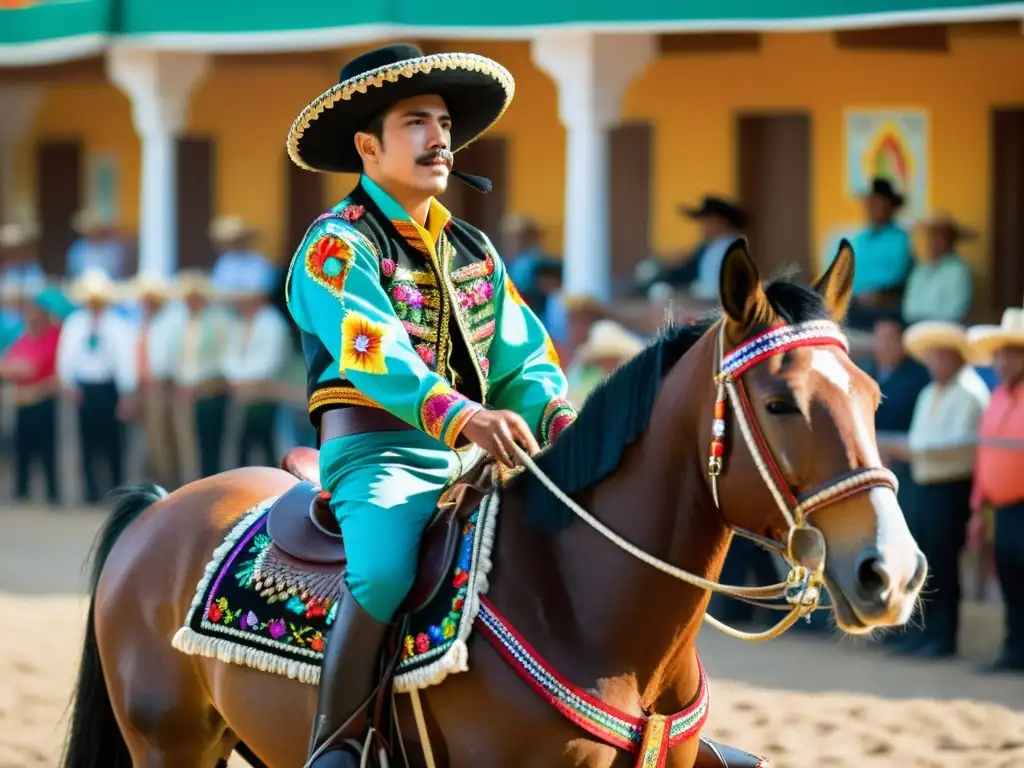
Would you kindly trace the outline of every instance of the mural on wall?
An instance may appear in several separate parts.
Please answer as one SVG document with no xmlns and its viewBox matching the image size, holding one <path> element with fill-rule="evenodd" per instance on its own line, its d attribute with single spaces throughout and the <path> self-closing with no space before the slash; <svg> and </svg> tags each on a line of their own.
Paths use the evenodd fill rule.
<svg viewBox="0 0 1024 768">
<path fill-rule="evenodd" d="M 895 111 L 850 109 L 845 114 L 845 138 L 847 193 L 851 198 L 858 198 L 869 188 L 872 177 L 886 177 L 907 200 L 900 214 L 900 219 L 911 220 L 926 215 L 928 207 L 927 192 L 927 115 L 924 110 L 905 110 Z"/>
<path fill-rule="evenodd" d="M 95 209 L 103 221 L 115 223 L 119 221 L 119 166 L 116 155 L 112 153 L 96 153 L 89 156 L 86 183 L 85 197 L 88 207 Z"/>
</svg>

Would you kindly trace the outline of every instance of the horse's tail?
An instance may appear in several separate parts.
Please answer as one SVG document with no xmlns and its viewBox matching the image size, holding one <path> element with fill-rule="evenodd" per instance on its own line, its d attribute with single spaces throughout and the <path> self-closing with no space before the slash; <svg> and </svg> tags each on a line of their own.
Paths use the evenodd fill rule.
<svg viewBox="0 0 1024 768">
<path fill-rule="evenodd" d="M 104 676 L 95 629 L 95 591 L 104 565 L 115 543 L 128 526 L 153 504 L 167 495 L 165 490 L 151 482 L 139 485 L 121 487 L 112 492 L 113 509 L 97 535 L 93 548 L 89 589 L 90 597 L 84 643 L 72 708 L 70 729 L 61 764 L 65 768 L 132 768 L 132 760 L 116 720 Z"/>
</svg>

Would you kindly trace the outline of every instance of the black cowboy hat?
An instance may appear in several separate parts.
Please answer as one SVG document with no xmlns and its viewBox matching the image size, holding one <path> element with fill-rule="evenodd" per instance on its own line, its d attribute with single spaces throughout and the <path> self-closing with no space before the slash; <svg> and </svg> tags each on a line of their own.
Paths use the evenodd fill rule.
<svg viewBox="0 0 1024 768">
<path fill-rule="evenodd" d="M 361 172 L 362 164 L 353 142 L 354 134 L 365 129 L 374 118 L 398 101 L 419 95 L 436 94 L 444 99 L 452 119 L 451 148 L 455 153 L 486 132 L 506 110 L 514 95 L 514 81 L 510 73 L 498 63 L 476 54 L 450 53 L 427 55 L 412 44 L 395 44 L 373 50 L 351 60 L 341 70 L 338 83 L 313 100 L 297 117 L 288 133 L 287 150 L 292 161 L 306 170 L 336 172 Z"/>
<path fill-rule="evenodd" d="M 885 198 L 889 200 L 894 207 L 900 207 L 904 204 L 905 200 L 904 196 L 897 192 L 890 180 L 882 177 L 874 177 L 867 195 L 877 195 Z"/>
<path fill-rule="evenodd" d="M 699 207 L 695 208 L 680 206 L 680 212 L 687 216 L 698 219 L 703 217 L 716 216 L 724 218 L 733 228 L 740 229 L 746 225 L 748 218 L 745 212 L 736 204 L 726 199 L 714 196 L 704 196 Z"/>
</svg>

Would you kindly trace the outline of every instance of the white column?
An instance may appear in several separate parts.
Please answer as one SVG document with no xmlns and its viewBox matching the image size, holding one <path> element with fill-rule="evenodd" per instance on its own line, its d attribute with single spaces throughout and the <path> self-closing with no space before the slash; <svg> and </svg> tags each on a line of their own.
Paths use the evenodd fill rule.
<svg viewBox="0 0 1024 768">
<path fill-rule="evenodd" d="M 619 122 L 624 94 L 629 84 L 656 55 L 654 36 L 639 34 L 599 34 L 583 32 L 557 32 L 536 37 L 532 45 L 532 58 L 537 65 L 554 79 L 558 88 L 560 118 L 567 131 L 564 248 L 564 288 L 565 292 L 587 294 L 603 300 L 610 298 L 611 275 L 608 144 L 608 130 Z"/>
<path fill-rule="evenodd" d="M 139 272 L 167 276 L 177 269 L 177 197 L 176 142 L 187 122 L 189 102 L 193 89 L 206 70 L 208 58 L 202 53 L 168 52 L 115 46 L 108 52 L 107 67 L 110 78 L 131 99 L 134 125 L 141 141 L 141 156 Z"/>
<path fill-rule="evenodd" d="M 35 117 L 42 102 L 42 89 L 35 85 L 10 85 L 0 87 L 0 178 L 0 223 L 10 221 L 31 219 L 39 214 L 33 210 L 31 200 L 19 198 L 15 184 L 14 161 L 17 142 L 25 135 Z"/>
</svg>

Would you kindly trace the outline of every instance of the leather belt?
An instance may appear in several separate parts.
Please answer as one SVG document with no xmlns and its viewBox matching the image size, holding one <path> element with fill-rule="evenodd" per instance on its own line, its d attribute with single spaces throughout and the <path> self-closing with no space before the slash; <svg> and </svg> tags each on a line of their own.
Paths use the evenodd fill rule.
<svg viewBox="0 0 1024 768">
<path fill-rule="evenodd" d="M 383 431 L 397 431 L 414 429 L 411 425 L 384 409 L 358 405 L 353 405 L 325 411 L 320 417 L 319 438 L 321 444 L 332 439 L 358 434 Z"/>
</svg>

